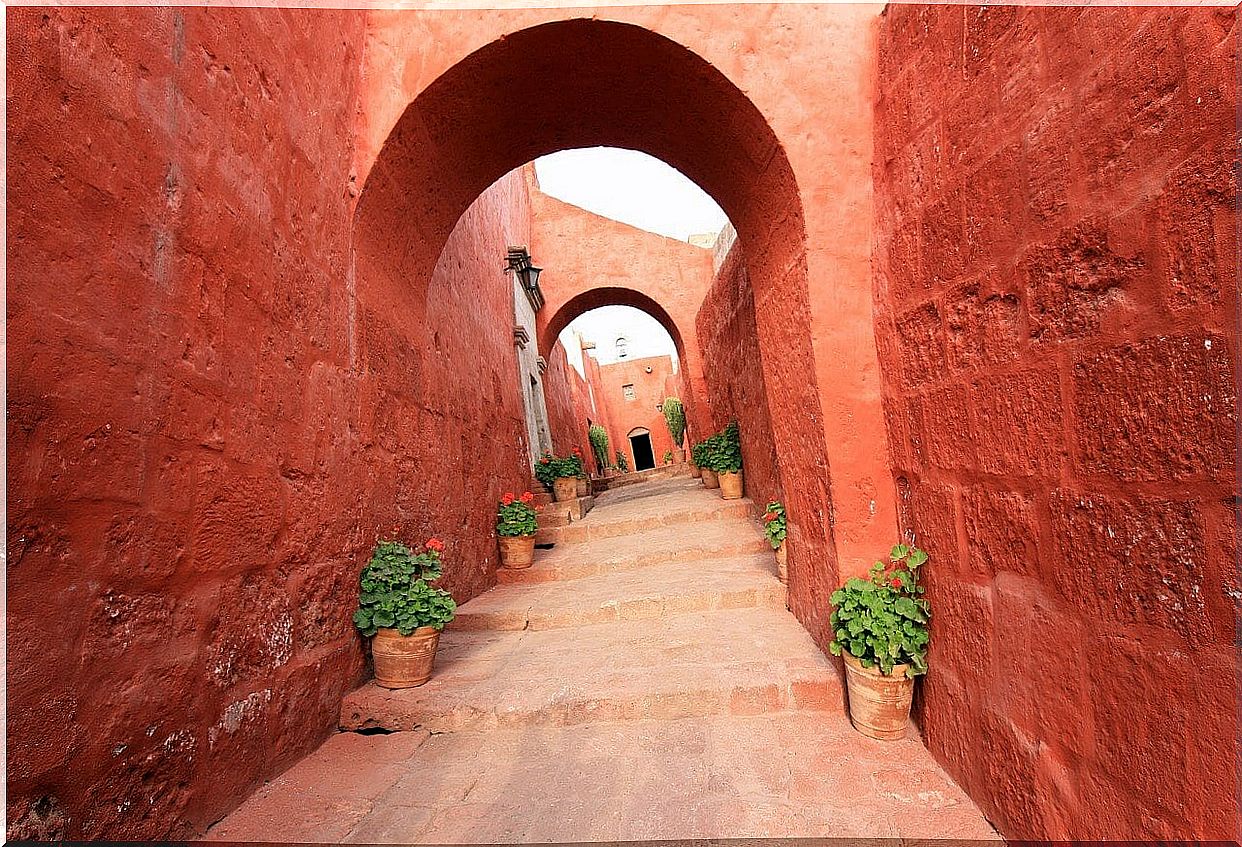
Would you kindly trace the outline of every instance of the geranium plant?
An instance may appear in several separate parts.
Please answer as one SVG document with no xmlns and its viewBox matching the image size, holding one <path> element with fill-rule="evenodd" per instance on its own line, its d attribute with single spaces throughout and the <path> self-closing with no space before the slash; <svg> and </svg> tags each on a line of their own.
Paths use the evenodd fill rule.
<svg viewBox="0 0 1242 847">
<path fill-rule="evenodd" d="M 667 450 L 663 455 L 662 459 L 662 463 L 666 465 L 672 464 L 673 460 L 673 454 L 671 450 Z"/>
<path fill-rule="evenodd" d="M 906 675 L 912 677 L 927 672 L 926 652 L 929 640 L 928 625 L 930 610 L 928 601 L 922 598 L 924 587 L 918 584 L 919 569 L 928 559 L 926 552 L 914 547 L 900 544 L 892 548 L 888 562 L 877 562 L 871 567 L 868 580 L 853 576 L 830 597 L 834 607 L 830 620 L 835 637 L 829 648 L 835 656 L 846 650 L 865 668 L 879 667 L 882 673 L 890 676 L 895 665 L 907 665 Z"/>
<path fill-rule="evenodd" d="M 706 467 L 711 468 L 705 463 L 709 460 L 707 454 L 708 450 L 707 439 L 693 445 L 691 449 L 691 459 L 696 466 L 702 468 Z"/>
<path fill-rule="evenodd" d="M 510 492 L 505 493 L 500 502 L 497 515 L 497 534 L 506 537 L 535 535 L 537 528 L 537 514 L 531 504 L 535 496 L 529 491 L 517 496 Z"/>
<path fill-rule="evenodd" d="M 699 466 L 708 468 L 718 473 L 732 473 L 742 470 L 742 460 L 738 424 L 734 420 L 724 430 L 709 437 L 703 443 L 703 462 Z"/>
<path fill-rule="evenodd" d="M 550 490 L 557 478 L 577 477 L 582 471 L 581 456 L 575 457 L 558 458 L 546 451 L 534 467 L 536 480 Z"/>
<path fill-rule="evenodd" d="M 568 470 L 573 472 L 564 475 L 579 477 L 585 476 L 584 462 L 581 450 L 575 446 L 570 456 L 563 460 L 562 470 Z"/>
<path fill-rule="evenodd" d="M 772 501 L 767 504 L 764 516 L 764 532 L 771 547 L 777 550 L 787 537 L 787 525 L 785 509 L 779 501 Z"/>
<path fill-rule="evenodd" d="M 621 472 L 625 473 L 629 471 L 628 460 L 625 454 L 620 451 L 616 451 L 615 455 L 616 459 L 616 466 Z"/>
<path fill-rule="evenodd" d="M 399 541 L 379 541 L 360 577 L 359 607 L 353 617 L 354 625 L 366 636 L 373 636 L 381 628 L 395 628 L 404 636 L 411 635 L 417 628 L 431 626 L 440 631 L 455 615 L 456 604 L 447 591 L 428 585 L 442 575 L 441 553 L 445 545 L 436 538 L 430 538 L 419 553 Z"/>
</svg>

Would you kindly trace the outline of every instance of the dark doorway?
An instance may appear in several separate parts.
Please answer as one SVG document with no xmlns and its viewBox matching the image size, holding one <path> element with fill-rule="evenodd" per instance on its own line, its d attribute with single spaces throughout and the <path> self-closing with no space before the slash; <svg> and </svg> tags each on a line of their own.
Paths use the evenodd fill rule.
<svg viewBox="0 0 1242 847">
<path fill-rule="evenodd" d="M 631 449 L 634 459 L 634 471 L 640 471 L 655 468 L 655 461 L 649 431 L 645 430 L 637 430 L 629 435 Z"/>
</svg>

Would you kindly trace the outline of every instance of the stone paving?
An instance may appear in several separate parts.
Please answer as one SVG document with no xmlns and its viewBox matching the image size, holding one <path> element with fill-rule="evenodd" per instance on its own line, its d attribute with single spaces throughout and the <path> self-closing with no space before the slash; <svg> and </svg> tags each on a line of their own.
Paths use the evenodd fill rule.
<svg viewBox="0 0 1242 847">
<path fill-rule="evenodd" d="M 604 492 L 585 518 L 555 530 L 566 535 L 527 572 L 506 574 L 502 585 L 463 605 L 442 638 L 434 677 L 423 687 L 393 692 L 368 684 L 346 698 L 340 720 L 343 730 L 211 829 L 209 839 L 248 841 L 415 843 L 567 842 L 669 838 L 848 837 L 998 839 L 979 811 L 929 756 L 912 728 L 905 740 L 885 743 L 864 738 L 850 727 L 839 673 L 784 607 L 782 587 L 748 501 L 724 502 L 693 479 L 675 478 Z"/>
</svg>

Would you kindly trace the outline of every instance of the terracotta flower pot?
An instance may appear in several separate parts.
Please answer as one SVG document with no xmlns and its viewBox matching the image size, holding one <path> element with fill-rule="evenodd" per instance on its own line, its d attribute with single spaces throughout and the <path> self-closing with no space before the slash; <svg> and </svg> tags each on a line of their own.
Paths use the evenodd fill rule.
<svg viewBox="0 0 1242 847">
<path fill-rule="evenodd" d="M 578 482 L 576 477 L 560 477 L 554 480 L 554 498 L 556 502 L 566 502 L 570 500 L 576 499 Z"/>
<path fill-rule="evenodd" d="M 787 584 L 787 553 L 786 542 L 782 541 L 775 551 L 778 573 L 778 579 L 783 584 Z"/>
<path fill-rule="evenodd" d="M 420 686 L 430 678 L 441 632 L 433 627 L 421 627 L 405 637 L 395 628 L 380 628 L 372 640 L 372 654 L 374 663 L 376 684 L 389 689 L 399 689 Z"/>
<path fill-rule="evenodd" d="M 507 569 L 522 569 L 530 567 L 533 561 L 535 539 L 533 535 L 525 536 L 499 536 L 501 566 Z"/>
<path fill-rule="evenodd" d="M 743 496 L 743 489 L 742 470 L 734 472 L 721 472 L 717 474 L 722 499 L 728 500 L 739 499 Z"/>
<path fill-rule="evenodd" d="M 701 477 L 704 487 L 708 489 L 714 489 L 719 487 L 717 475 L 712 469 L 706 468 L 701 468 Z"/>
<path fill-rule="evenodd" d="M 685 463 L 686 458 L 686 450 L 679 448 L 673 449 L 673 462 L 677 464 Z"/>
<path fill-rule="evenodd" d="M 846 672 L 850 719 L 855 728 L 864 735 L 879 740 L 898 740 L 905 736 L 911 707 L 914 680 L 906 676 L 907 665 L 894 665 L 892 675 L 883 675 L 878 667 L 864 668 L 856 657 L 843 650 Z"/>
<path fill-rule="evenodd" d="M 702 469 L 693 462 L 689 463 L 690 474 L 692 478 L 700 478 L 701 480 Z"/>
<path fill-rule="evenodd" d="M 590 484 L 588 479 L 579 477 L 581 478 L 577 478 L 576 495 L 578 498 L 589 496 L 590 492 Z"/>
</svg>

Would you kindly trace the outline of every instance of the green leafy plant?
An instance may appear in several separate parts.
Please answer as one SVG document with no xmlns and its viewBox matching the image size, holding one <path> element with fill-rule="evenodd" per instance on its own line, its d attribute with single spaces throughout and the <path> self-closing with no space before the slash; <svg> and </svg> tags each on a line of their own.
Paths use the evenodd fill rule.
<svg viewBox="0 0 1242 847">
<path fill-rule="evenodd" d="M 606 430 L 602 425 L 592 424 L 588 431 L 588 438 L 595 456 L 598 468 L 603 469 L 609 467 L 608 456 L 609 438 Z"/>
<path fill-rule="evenodd" d="M 627 473 L 629 469 L 627 456 L 620 451 L 616 451 L 615 455 L 616 459 L 616 467 L 623 473 Z"/>
<path fill-rule="evenodd" d="M 694 464 L 700 468 L 709 467 L 706 463 L 708 460 L 708 448 L 707 439 L 694 444 L 691 448 L 691 459 Z"/>
<path fill-rule="evenodd" d="M 931 613 L 928 601 L 922 598 L 924 587 L 918 584 L 918 569 L 929 559 L 923 550 L 900 544 L 892 548 L 888 562 L 877 562 L 871 567 L 868 580 L 853 576 L 830 597 L 834 608 L 831 617 L 834 639 L 830 644 L 831 653 L 838 656 L 845 649 L 867 668 L 878 666 L 884 674 L 891 675 L 894 665 L 907 664 L 906 674 L 911 677 L 927 672 L 926 652 L 929 640 L 928 623 Z"/>
<path fill-rule="evenodd" d="M 376 544 L 371 559 L 363 569 L 360 578 L 359 607 L 353 617 L 354 625 L 366 636 L 373 636 L 381 628 L 396 628 L 403 635 L 411 635 L 418 627 L 431 626 L 439 630 L 454 617 L 456 604 L 447 591 L 428 585 L 442 575 L 441 553 L 445 546 L 437 538 L 428 539 L 424 551 L 416 553 L 403 543 L 395 541 L 381 541 Z"/>
<path fill-rule="evenodd" d="M 576 477 L 582 473 L 583 468 L 580 455 L 561 458 L 554 457 L 550 452 L 546 452 L 536 464 L 534 469 L 536 480 L 551 491 L 554 481 L 559 478 L 570 477 Z"/>
<path fill-rule="evenodd" d="M 662 402 L 662 412 L 667 426 L 675 446 L 680 447 L 683 441 L 686 425 L 686 419 L 683 405 L 679 399 L 674 397 L 669 397 Z"/>
<path fill-rule="evenodd" d="M 537 530 L 537 513 L 531 504 L 534 498 L 533 494 L 528 491 L 516 497 L 511 492 L 507 492 L 500 501 L 497 516 L 497 534 L 505 537 L 534 535 Z"/>
<path fill-rule="evenodd" d="M 671 450 L 664 452 L 662 460 L 663 464 L 667 465 L 672 464 L 673 460 L 673 454 Z"/>
<path fill-rule="evenodd" d="M 787 522 L 785 509 L 779 501 L 772 501 L 767 504 L 764 516 L 765 525 L 764 532 L 771 547 L 776 550 L 787 537 Z"/>
<path fill-rule="evenodd" d="M 583 457 L 580 448 L 575 446 L 572 451 L 571 455 L 562 460 L 562 471 L 573 471 L 567 475 L 577 477 L 585 477 L 585 471 Z"/>
<path fill-rule="evenodd" d="M 734 420 L 724 430 L 709 437 L 703 443 L 705 447 L 701 467 L 706 467 L 718 473 L 730 473 L 742 470 L 742 459 L 738 424 Z"/>
</svg>

